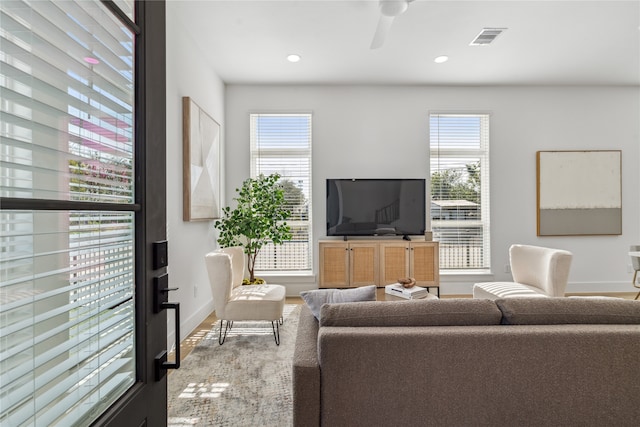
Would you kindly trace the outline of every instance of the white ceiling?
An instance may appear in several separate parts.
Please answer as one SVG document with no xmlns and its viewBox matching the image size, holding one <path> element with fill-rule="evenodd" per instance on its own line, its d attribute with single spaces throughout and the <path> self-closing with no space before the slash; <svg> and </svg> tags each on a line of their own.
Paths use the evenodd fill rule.
<svg viewBox="0 0 640 427">
<path fill-rule="evenodd" d="M 371 51 L 370 46 L 379 18 L 379 2 L 375 0 L 284 0 L 278 1 L 168 0 L 168 19 L 178 19 L 182 27 L 189 31 L 220 78 L 227 83 L 259 84 L 413 84 L 491 85 L 586 84 L 640 85 L 640 0 L 568 1 L 496 1 L 414 0 L 404 14 L 396 18 L 382 48 Z M 485 27 L 509 28 L 489 46 L 468 46 L 471 41 Z M 294 64 L 285 60 L 289 53 L 301 54 L 303 60 Z M 433 58 L 447 54 L 451 59 L 442 65 L 434 63 Z"/>
</svg>

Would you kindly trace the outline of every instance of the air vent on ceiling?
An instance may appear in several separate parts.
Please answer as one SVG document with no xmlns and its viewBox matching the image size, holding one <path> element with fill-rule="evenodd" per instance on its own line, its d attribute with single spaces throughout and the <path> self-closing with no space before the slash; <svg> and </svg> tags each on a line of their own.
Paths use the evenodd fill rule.
<svg viewBox="0 0 640 427">
<path fill-rule="evenodd" d="M 494 41 L 496 37 L 502 33 L 507 28 L 483 28 L 482 30 L 474 39 L 470 44 L 472 46 L 483 46 L 488 45 Z"/>
</svg>

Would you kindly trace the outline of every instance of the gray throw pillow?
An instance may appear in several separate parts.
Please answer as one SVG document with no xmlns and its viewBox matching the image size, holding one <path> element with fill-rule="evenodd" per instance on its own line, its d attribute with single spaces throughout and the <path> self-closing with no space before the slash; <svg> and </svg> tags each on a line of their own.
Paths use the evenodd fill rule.
<svg viewBox="0 0 640 427">
<path fill-rule="evenodd" d="M 376 287 L 372 285 L 357 288 L 341 290 L 339 289 L 321 289 L 301 292 L 300 295 L 316 318 L 320 320 L 320 310 L 323 304 L 328 303 L 340 303 L 366 301 L 376 301 Z"/>
</svg>

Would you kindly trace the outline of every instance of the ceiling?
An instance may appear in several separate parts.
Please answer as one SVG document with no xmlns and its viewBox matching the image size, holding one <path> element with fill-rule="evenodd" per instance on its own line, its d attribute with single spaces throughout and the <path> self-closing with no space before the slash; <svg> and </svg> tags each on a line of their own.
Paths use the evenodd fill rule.
<svg viewBox="0 0 640 427">
<path fill-rule="evenodd" d="M 284 0 L 278 1 L 168 0 L 167 19 L 176 19 L 196 41 L 205 58 L 224 82 L 243 84 L 399 84 L 442 85 L 611 85 L 640 85 L 640 0 L 570 1 L 497 1 L 413 0 L 406 12 L 395 19 L 383 46 L 373 51 L 370 47 L 380 14 L 379 2 L 375 0 Z M 469 46 L 470 41 L 485 27 L 508 28 L 488 46 Z M 299 63 L 289 63 L 285 57 L 293 52 L 303 57 Z M 443 64 L 434 64 L 434 57 L 445 54 L 451 59 Z"/>
</svg>

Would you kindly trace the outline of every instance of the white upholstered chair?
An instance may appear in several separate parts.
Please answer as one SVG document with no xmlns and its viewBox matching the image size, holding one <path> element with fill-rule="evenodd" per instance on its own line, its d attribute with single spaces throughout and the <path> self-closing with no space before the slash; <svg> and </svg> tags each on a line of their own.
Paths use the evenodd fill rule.
<svg viewBox="0 0 640 427">
<path fill-rule="evenodd" d="M 285 288 L 281 285 L 268 284 L 254 285 L 242 285 L 245 263 L 244 253 L 242 247 L 232 247 L 215 250 L 204 256 L 213 296 L 216 315 L 220 320 L 219 345 L 223 344 L 229 331 L 232 327 L 234 321 L 245 321 L 260 320 L 271 321 L 276 345 L 280 345 L 279 326 L 282 322 L 285 297 Z"/>
<path fill-rule="evenodd" d="M 492 282 L 476 283 L 473 288 L 473 297 L 489 299 L 516 297 L 563 297 L 567 283 L 572 257 L 572 253 L 565 250 L 554 249 L 527 245 L 512 245 L 509 250 L 511 271 L 513 276 L 513 282 Z"/>
</svg>

